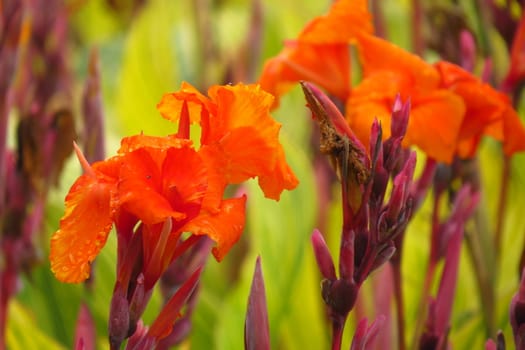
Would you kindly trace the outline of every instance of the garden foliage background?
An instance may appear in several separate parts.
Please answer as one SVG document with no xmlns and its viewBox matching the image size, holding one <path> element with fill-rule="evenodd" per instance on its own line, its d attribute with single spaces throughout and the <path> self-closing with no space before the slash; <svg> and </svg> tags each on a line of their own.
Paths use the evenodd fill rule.
<svg viewBox="0 0 525 350">
<path fill-rule="evenodd" d="M 108 156 L 114 153 L 122 136 L 139 133 L 162 135 L 175 132 L 173 124 L 159 117 L 155 106 L 164 93 L 176 90 L 182 81 L 187 81 L 204 91 L 211 84 L 227 83 L 224 77 L 240 64 L 250 25 L 252 1 L 242 0 L 148 0 L 133 16 L 126 1 L 116 1 L 122 10 L 116 12 L 108 8 L 108 2 L 101 0 L 79 1 L 70 18 L 74 39 L 70 47 L 69 57 L 75 80 L 75 98 L 79 107 L 83 83 L 87 74 L 89 51 L 94 45 L 99 49 Z M 301 183 L 296 190 L 283 193 L 280 202 L 265 200 L 254 182 L 248 185 L 248 222 L 242 239 L 220 264 L 210 258 L 203 274 L 199 301 L 193 316 L 193 332 L 182 348 L 195 349 L 239 349 L 243 347 L 243 328 L 247 299 L 256 256 L 261 255 L 266 288 L 272 346 L 276 349 L 320 349 L 328 347 L 331 338 L 320 293 L 320 278 L 311 247 L 310 238 L 319 211 L 310 141 L 312 125 L 301 90 L 297 87 L 282 99 L 280 108 L 272 114 L 283 124 L 281 135 L 288 161 Z M 19 293 L 10 305 L 7 329 L 8 349 L 71 349 L 80 303 L 86 302 L 97 324 L 98 348 L 107 349 L 107 321 L 115 274 L 116 238 L 112 234 L 96 263 L 93 283 L 90 289 L 58 282 L 51 273 L 47 259 L 50 235 L 57 229 L 66 191 L 81 171 L 77 161 L 71 157 L 62 176 L 59 189 L 53 190 L 46 208 L 46 222 L 43 234 L 38 239 L 40 263 L 23 278 Z M 524 206 L 525 170 L 524 155 L 513 157 L 508 207 L 505 216 L 502 257 L 497 280 L 497 328 L 502 329 L 509 344 L 512 338 L 508 316 L 508 307 L 519 281 L 518 265 L 525 231 Z M 265 60 L 281 51 L 283 40 L 295 37 L 309 20 L 328 11 L 329 1 L 307 0 L 265 0 L 260 2 L 263 12 L 261 52 L 256 58 L 256 69 L 259 73 Z M 457 349 L 482 348 L 486 339 L 470 260 L 463 251 L 453 314 L 450 340 Z M 429 210 L 424 207 L 410 225 L 405 243 L 403 263 L 407 334 L 413 331 L 429 246 Z M 501 171 L 499 145 L 487 139 L 483 144 L 480 159 L 484 192 L 482 202 L 490 223 L 494 223 Z M 389 40 L 405 48 L 410 45 L 409 0 L 383 0 L 381 4 L 386 21 Z M 341 223 L 338 186 L 329 213 L 329 230 L 324 233 L 333 252 L 337 250 Z M 501 40 L 495 33 L 488 32 L 495 46 L 494 69 L 503 71 L 509 61 Z M 155 294 L 145 315 L 145 323 L 149 324 L 160 308 L 161 298 Z M 382 274 L 377 270 L 360 291 L 365 296 Z M 199 20 L 208 22 L 212 37 L 203 38 Z M 346 342 L 350 337 L 353 321 L 345 330 Z"/>
</svg>

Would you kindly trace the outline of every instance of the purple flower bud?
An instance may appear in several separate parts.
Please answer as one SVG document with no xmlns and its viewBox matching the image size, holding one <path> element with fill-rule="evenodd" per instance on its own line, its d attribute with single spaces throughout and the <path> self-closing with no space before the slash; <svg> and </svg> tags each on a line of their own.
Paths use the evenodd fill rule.
<svg viewBox="0 0 525 350">
<path fill-rule="evenodd" d="M 403 139 L 405 135 L 407 130 L 409 117 L 410 113 L 411 105 L 410 98 L 404 104 L 401 102 L 401 98 L 399 94 L 398 94 L 395 99 L 392 111 L 391 126 L 391 138 L 396 139 Z"/>
<path fill-rule="evenodd" d="M 76 350 L 95 350 L 96 331 L 94 321 L 92 316 L 88 308 L 85 304 L 81 304 L 77 320 L 75 335 L 75 340 L 74 342 Z"/>
<path fill-rule="evenodd" d="M 395 253 L 396 252 L 396 248 L 393 243 L 390 243 L 384 248 L 379 251 L 370 270 L 370 272 L 371 272 L 382 266 L 385 262 L 389 261 Z"/>
<path fill-rule="evenodd" d="M 244 337 L 245 349 L 251 350 L 270 349 L 270 342 L 269 327 L 267 311 L 264 283 L 261 267 L 260 257 L 257 257 L 254 275 L 250 291 L 244 330 Z"/>
<path fill-rule="evenodd" d="M 154 338 L 148 336 L 148 327 L 144 325 L 141 319 L 137 324 L 136 330 L 132 336 L 128 339 L 126 346 L 126 350 L 140 350 L 153 349 L 156 342 Z"/>
<path fill-rule="evenodd" d="M 337 280 L 334 263 L 327 245 L 322 235 L 319 230 L 315 229 L 314 230 L 311 237 L 311 239 L 317 264 L 323 277 L 329 280 Z"/>
<path fill-rule="evenodd" d="M 383 155 L 382 132 L 382 128 L 380 123 L 376 118 L 371 126 L 370 147 L 371 161 L 373 167 L 383 167 Z"/>
<path fill-rule="evenodd" d="M 111 349 L 119 349 L 121 344 L 128 336 L 130 323 L 129 314 L 129 305 L 125 293 L 117 281 L 112 298 L 110 307 L 108 331 L 109 331 L 109 337 Z"/>
<path fill-rule="evenodd" d="M 128 335 L 135 333 L 136 325 L 143 313 L 151 296 L 152 290 L 146 291 L 144 284 L 144 276 L 141 272 L 132 285 L 133 293 L 129 302 L 129 308 L 130 330 Z"/>
<path fill-rule="evenodd" d="M 514 295 L 511 301 L 510 310 L 510 321 L 513 332 L 516 349 L 520 350 L 525 349 L 525 274 L 525 270 L 522 274 L 521 280 L 518 292 Z"/>
<path fill-rule="evenodd" d="M 462 30 L 460 33 L 461 65 L 466 71 L 472 72 L 474 68 L 476 61 L 476 48 L 475 41 L 473 36 L 470 32 L 466 30 Z"/>
<path fill-rule="evenodd" d="M 373 343 L 380 329 L 386 318 L 382 315 L 379 315 L 376 320 L 367 327 L 368 321 L 366 318 L 360 320 L 356 328 L 352 342 L 350 350 L 362 350 L 374 348 Z"/>
<path fill-rule="evenodd" d="M 345 319 L 348 314 L 355 304 L 359 288 L 356 284 L 351 281 L 341 279 L 333 281 L 324 279 L 322 282 L 321 287 L 321 291 L 323 299 L 328 306 L 332 317 Z"/>
<path fill-rule="evenodd" d="M 490 339 L 487 340 L 485 344 L 485 349 L 488 350 L 505 350 L 506 348 L 505 339 L 503 334 L 501 330 L 497 332 L 497 339 L 495 343 L 494 340 Z"/>
</svg>

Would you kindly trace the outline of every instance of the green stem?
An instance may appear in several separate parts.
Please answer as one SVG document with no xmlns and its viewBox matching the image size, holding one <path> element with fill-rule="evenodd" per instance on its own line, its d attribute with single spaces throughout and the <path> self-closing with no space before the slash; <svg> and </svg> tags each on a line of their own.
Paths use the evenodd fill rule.
<svg viewBox="0 0 525 350">
<path fill-rule="evenodd" d="M 491 338 L 495 333 L 495 295 L 494 288 L 496 276 L 496 261 L 492 244 L 492 238 L 487 229 L 488 225 L 485 214 L 478 208 L 474 214 L 475 228 L 474 232 L 465 231 L 465 237 L 467 245 L 467 249 L 471 260 L 475 276 L 482 308 L 485 324 L 486 336 Z"/>
<path fill-rule="evenodd" d="M 510 161 L 508 157 L 504 157 L 503 164 L 501 182 L 501 186 L 500 190 L 496 221 L 496 226 L 494 236 L 494 242 L 496 262 L 499 263 L 501 254 L 501 244 L 503 232 L 504 224 L 504 219 L 507 206 L 508 193 L 509 183 L 510 165 Z"/>
</svg>

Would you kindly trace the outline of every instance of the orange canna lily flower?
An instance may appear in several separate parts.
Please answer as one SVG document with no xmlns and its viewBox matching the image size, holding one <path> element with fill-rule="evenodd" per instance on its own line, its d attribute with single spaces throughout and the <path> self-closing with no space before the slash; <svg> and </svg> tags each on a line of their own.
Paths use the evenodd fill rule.
<svg viewBox="0 0 525 350">
<path fill-rule="evenodd" d="M 210 99 L 202 95 L 188 84 L 183 84 L 181 91 L 164 96 L 159 106 L 160 113 L 168 119 L 179 122 L 179 133 L 165 137 L 138 135 L 124 138 L 116 156 L 90 166 L 77 148 L 77 153 L 85 172 L 74 184 L 66 198 L 66 211 L 60 223 L 60 229 L 52 236 L 50 258 L 52 271 L 59 280 L 74 283 L 81 282 L 89 276 L 91 264 L 104 244 L 114 222 L 119 236 L 119 260 L 127 258 L 121 247 L 127 247 L 133 235 L 141 234 L 143 249 L 135 243 L 134 247 L 142 252 L 144 283 L 146 289 L 151 288 L 178 253 L 181 234 L 187 232 L 197 235 L 206 235 L 216 242 L 213 252 L 217 260 L 221 260 L 241 235 L 245 219 L 245 197 L 223 199 L 226 184 L 239 183 L 258 175 L 261 187 L 268 197 L 278 199 L 284 189 L 293 189 L 297 184 L 297 179 L 286 163 L 278 137 L 280 126 L 268 115 L 273 98 L 256 86 L 242 85 L 210 88 Z M 202 128 L 201 147 L 195 150 L 189 137 L 189 122 L 199 122 Z M 130 283 L 131 264 L 123 262 L 119 266 L 121 284 Z"/>
<path fill-rule="evenodd" d="M 346 116 L 351 128 L 362 142 L 368 147 L 371 126 L 375 117 L 382 122 L 384 139 L 389 137 L 391 111 L 396 95 L 400 94 L 402 100 L 411 99 L 411 111 L 407 133 L 403 141 L 404 147 L 417 146 L 431 157 L 439 161 L 450 162 L 456 150 L 458 136 L 465 111 L 465 105 L 461 98 L 452 92 L 442 87 L 439 73 L 437 69 L 424 61 L 419 57 L 404 50 L 391 43 L 377 37 L 369 35 L 363 35 L 358 38 L 358 46 L 363 72 L 363 80 L 353 90 L 346 104 Z"/>
<path fill-rule="evenodd" d="M 59 280 L 66 282 L 81 282 L 89 276 L 90 264 L 103 246 L 118 212 L 123 211 L 135 217 L 145 225 L 143 232 L 148 232 L 152 236 L 158 235 L 158 227 L 168 219 L 172 219 L 171 240 L 176 242 L 185 229 L 191 228 L 193 233 L 198 235 L 210 233 L 210 237 L 218 243 L 215 254 L 219 260 L 240 236 L 244 223 L 243 198 L 221 201 L 213 214 L 201 207 L 207 195 L 217 196 L 209 191 L 218 190 L 208 187 L 208 176 L 214 177 L 216 169 L 206 164 L 205 160 L 186 142 L 180 142 L 176 148 L 170 138 L 157 138 L 136 136 L 131 139 L 124 139 L 119 155 L 102 162 L 95 163 L 88 173 L 79 178 L 66 198 L 66 213 L 61 221 L 60 228 L 53 236 L 51 243 L 51 269 Z M 176 245 L 172 245 L 171 251 L 165 250 L 164 265 L 154 274 L 159 278 L 162 268 L 167 268 Z M 231 213 L 231 201 L 238 203 L 235 207 L 239 212 Z M 211 230 L 210 223 L 222 221 Z M 151 242 L 158 241 L 152 237 Z"/>
<path fill-rule="evenodd" d="M 442 78 L 442 85 L 462 98 L 466 107 L 465 116 L 459 133 L 458 153 L 459 157 L 467 158 L 473 156 L 483 135 L 488 135 L 503 143 L 504 153 L 509 156 L 516 152 L 525 150 L 525 130 L 516 112 L 513 108 L 510 100 L 505 94 L 501 93 L 457 65 L 442 61 L 435 65 Z"/>
<path fill-rule="evenodd" d="M 278 106 L 278 98 L 289 90 L 293 85 L 302 80 L 309 81 L 323 87 L 326 91 L 344 101 L 350 93 L 350 60 L 349 43 L 357 36 L 363 33 L 372 33 L 373 29 L 370 13 L 367 8 L 367 0 L 339 0 L 332 5 L 329 12 L 326 16 L 317 17 L 305 27 L 296 40 L 286 42 L 284 48 L 280 54 L 266 62 L 259 82 L 263 88 L 277 97 L 274 107 Z"/>
</svg>

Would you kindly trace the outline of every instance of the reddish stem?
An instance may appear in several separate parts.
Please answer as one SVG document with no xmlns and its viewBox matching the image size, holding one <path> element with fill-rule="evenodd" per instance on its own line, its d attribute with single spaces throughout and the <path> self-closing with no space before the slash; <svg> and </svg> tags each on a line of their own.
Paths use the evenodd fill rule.
<svg viewBox="0 0 525 350">
<path fill-rule="evenodd" d="M 427 308 L 427 302 L 429 298 L 431 285 L 434 278 L 436 267 L 435 261 L 429 261 L 429 263 L 423 286 L 422 293 L 420 298 L 418 307 L 419 313 L 419 319 L 415 322 L 416 326 L 413 337 L 412 342 L 412 349 L 416 349 L 420 339 L 426 319 L 428 309 Z"/>
<path fill-rule="evenodd" d="M 401 266 L 400 261 L 396 261 L 396 262 L 392 264 L 393 272 L 393 277 L 394 289 L 396 304 L 397 330 L 398 350 L 406 350 L 405 337 L 405 327 L 404 318 L 405 320 L 404 309 L 403 294 L 402 285 Z"/>
<path fill-rule="evenodd" d="M 345 320 L 347 318 L 344 318 L 336 316 L 333 320 L 332 323 L 333 336 L 332 339 L 332 345 L 331 349 L 334 350 L 340 350 L 342 345 L 342 341 L 343 331 Z"/>
</svg>

